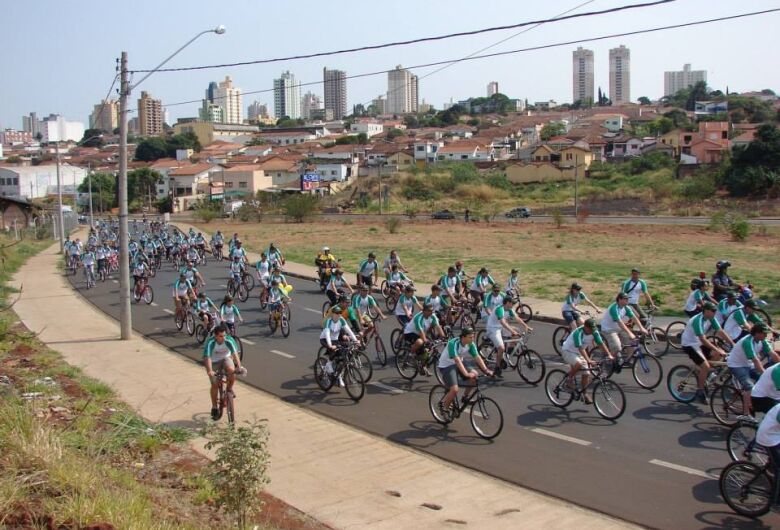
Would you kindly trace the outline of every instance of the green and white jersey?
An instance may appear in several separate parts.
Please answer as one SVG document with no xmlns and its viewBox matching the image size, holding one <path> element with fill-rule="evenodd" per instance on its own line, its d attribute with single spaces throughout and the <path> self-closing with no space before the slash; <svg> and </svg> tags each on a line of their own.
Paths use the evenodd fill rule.
<svg viewBox="0 0 780 530">
<path fill-rule="evenodd" d="M 736 303 L 729 305 L 727 297 L 718 302 L 718 309 L 716 313 L 716 317 L 718 321 L 721 325 L 724 324 L 725 320 L 734 312 L 743 307 L 743 306 L 740 302 L 736 301 Z"/>
<path fill-rule="evenodd" d="M 267 278 L 270 274 L 270 262 L 266 259 L 264 260 L 258 260 L 256 264 L 257 273 L 259 278 L 264 279 L 262 278 Z"/>
<path fill-rule="evenodd" d="M 239 348 L 235 340 L 231 336 L 226 334 L 223 343 L 219 344 L 213 336 L 208 339 L 204 346 L 203 355 L 204 358 L 211 358 L 212 363 L 221 362 L 233 354 L 238 354 Z"/>
<path fill-rule="evenodd" d="M 755 341 L 752 336 L 748 335 L 736 343 L 730 352 L 727 358 L 727 365 L 731 368 L 736 368 L 745 367 L 749 368 L 753 367 L 752 361 L 756 358 L 767 357 L 772 351 L 772 347 L 768 340 Z"/>
<path fill-rule="evenodd" d="M 397 316 L 403 316 L 407 315 L 407 310 L 409 312 L 413 312 L 415 306 L 418 302 L 417 297 L 413 295 L 411 297 L 407 297 L 404 293 L 399 298 L 394 313 Z"/>
<path fill-rule="evenodd" d="M 181 268 L 180 273 L 185 275 L 185 277 L 189 282 L 194 283 L 195 274 L 199 273 L 198 272 L 198 268 L 192 267 L 191 269 L 186 267 Z"/>
<path fill-rule="evenodd" d="M 360 275 L 365 277 L 372 276 L 375 272 L 377 268 L 378 264 L 375 260 L 364 259 L 359 265 L 359 269 L 358 271 Z"/>
<path fill-rule="evenodd" d="M 226 304 L 223 304 L 220 309 L 220 315 L 223 321 L 230 323 L 235 323 L 236 318 L 240 318 L 240 312 L 238 308 L 235 304 L 230 305 Z"/>
<path fill-rule="evenodd" d="M 440 325 L 435 313 L 426 319 L 422 311 L 420 311 L 405 325 L 404 333 L 414 333 L 419 335 L 423 332 L 427 333 L 431 328 Z"/>
<path fill-rule="evenodd" d="M 505 287 L 505 291 L 512 291 L 519 292 L 519 277 L 510 275 L 510 276 L 507 280 Z"/>
<path fill-rule="evenodd" d="M 754 387 L 751 393 L 752 397 L 767 397 L 780 402 L 780 363 L 777 363 L 766 369 L 754 386 Z"/>
<path fill-rule="evenodd" d="M 733 339 L 736 339 L 742 332 L 744 327 L 747 323 L 754 324 L 761 323 L 762 319 L 755 313 L 748 315 L 745 313 L 744 308 L 739 308 L 730 314 L 729 314 L 723 326 L 724 331 Z"/>
<path fill-rule="evenodd" d="M 329 317 L 324 324 L 319 338 L 326 341 L 328 346 L 332 346 L 333 341 L 338 340 L 340 334 L 343 332 L 347 334 L 354 341 L 356 338 L 348 323 L 343 317 L 339 317 L 339 319 L 335 321 Z"/>
<path fill-rule="evenodd" d="M 439 359 L 438 368 L 443 369 L 455 365 L 455 358 L 463 356 L 467 354 L 473 358 L 477 358 L 479 354 L 476 346 L 473 341 L 469 344 L 465 345 L 462 343 L 460 338 L 453 338 L 448 341 L 445 351 L 441 354 Z"/>
<path fill-rule="evenodd" d="M 486 331 L 493 331 L 500 330 L 502 327 L 500 322 L 506 318 L 507 320 L 512 319 L 517 320 L 517 315 L 513 309 L 505 309 L 503 305 L 494 309 L 488 317 L 486 324 Z"/>
<path fill-rule="evenodd" d="M 446 293 L 448 289 L 454 293 L 460 283 L 460 278 L 456 275 L 451 277 L 447 274 L 443 274 L 439 280 L 439 284 Z"/>
<path fill-rule="evenodd" d="M 352 300 L 351 304 L 352 308 L 358 311 L 362 315 L 367 315 L 369 308 L 377 306 L 377 303 L 373 296 L 367 295 L 364 297 L 360 295 L 356 295 Z"/>
<path fill-rule="evenodd" d="M 692 311 L 696 310 L 698 304 L 704 300 L 705 293 L 702 290 L 696 289 L 690 293 L 685 305 L 685 311 Z"/>
<path fill-rule="evenodd" d="M 277 274 L 272 274 L 268 277 L 268 281 L 269 285 L 275 280 L 281 285 L 287 285 L 286 278 L 283 273 L 279 273 Z"/>
<path fill-rule="evenodd" d="M 618 322 L 634 318 L 634 314 L 631 308 L 627 306 L 621 308 L 617 302 L 613 302 L 608 308 L 603 317 L 601 323 L 601 327 L 602 331 L 612 333 L 619 332 L 620 328 Z"/>
<path fill-rule="evenodd" d="M 780 403 L 769 410 L 759 426 L 756 435 L 756 442 L 764 447 L 774 447 L 780 444 Z"/>
<path fill-rule="evenodd" d="M 429 295 L 423 299 L 423 305 L 430 304 L 433 308 L 434 312 L 438 312 L 443 308 L 448 305 L 441 295 L 435 297 L 431 295 Z"/>
<path fill-rule="evenodd" d="M 629 296 L 629 304 L 638 304 L 640 297 L 643 293 L 647 293 L 647 283 L 642 279 L 638 279 L 636 282 L 630 278 L 624 282 L 621 287 L 621 291 Z"/>
<path fill-rule="evenodd" d="M 471 285 L 471 290 L 476 291 L 485 292 L 489 286 L 493 285 L 495 282 L 492 277 L 488 274 L 477 274 L 474 278 Z"/>
<path fill-rule="evenodd" d="M 584 347 L 587 349 L 594 345 L 602 345 L 604 342 L 602 337 L 598 330 L 594 330 L 591 335 L 587 335 L 584 331 L 584 326 L 580 326 L 567 337 L 562 346 L 562 350 L 575 355 L 580 355 L 580 349 Z"/>
<path fill-rule="evenodd" d="M 714 317 L 710 319 L 705 319 L 702 312 L 689 319 L 681 338 L 681 345 L 689 347 L 697 348 L 701 346 L 700 337 L 705 335 L 711 329 L 715 331 L 721 330 L 721 326 Z"/>
<path fill-rule="evenodd" d="M 484 308 L 489 309 L 491 312 L 498 307 L 502 306 L 505 297 L 504 293 L 494 294 L 491 290 L 491 292 L 485 295 L 483 303 Z"/>
<path fill-rule="evenodd" d="M 404 273 L 399 271 L 391 272 L 387 275 L 387 281 L 388 285 L 396 285 L 401 282 L 408 280 L 408 279 Z"/>
<path fill-rule="evenodd" d="M 576 297 L 570 293 L 571 294 L 567 295 L 562 306 L 562 312 L 571 311 L 575 311 L 578 304 L 583 301 L 587 298 L 584 292 L 580 292 Z"/>
</svg>

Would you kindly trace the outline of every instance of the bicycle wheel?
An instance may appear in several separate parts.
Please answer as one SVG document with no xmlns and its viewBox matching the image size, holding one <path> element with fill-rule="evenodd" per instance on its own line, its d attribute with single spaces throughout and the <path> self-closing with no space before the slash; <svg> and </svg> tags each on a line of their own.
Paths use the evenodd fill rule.
<svg viewBox="0 0 780 530">
<path fill-rule="evenodd" d="M 225 385 L 227 384 L 223 381 L 219 383 L 218 392 L 218 416 L 217 421 L 223 417 L 226 406 Z"/>
<path fill-rule="evenodd" d="M 552 337 L 553 347 L 556 353 L 560 356 L 562 351 L 562 346 L 564 342 L 570 333 L 570 329 L 564 326 L 560 326 L 555 329 Z"/>
<path fill-rule="evenodd" d="M 402 344 L 402 328 L 395 328 L 391 333 L 390 339 L 391 343 L 391 348 L 394 354 L 397 355 L 399 351 Z"/>
<path fill-rule="evenodd" d="M 452 422 L 453 418 L 451 412 L 451 408 L 447 410 L 443 410 L 439 405 L 448 392 L 445 387 L 441 385 L 434 385 L 429 392 L 429 409 L 435 421 L 443 425 L 446 425 Z"/>
<path fill-rule="evenodd" d="M 766 471 L 761 467 L 749 462 L 730 462 L 722 471 L 719 478 L 719 484 L 721 495 L 732 510 L 741 515 L 749 517 L 757 517 L 766 514 L 770 509 L 772 490 L 772 482 Z"/>
<path fill-rule="evenodd" d="M 387 299 L 389 295 L 390 291 L 388 288 L 387 280 L 383 280 L 380 285 L 380 292 L 383 297 L 383 298 Z"/>
<path fill-rule="evenodd" d="M 153 266 L 151 267 L 149 267 L 149 274 L 152 278 L 156 276 L 157 269 Z"/>
<path fill-rule="evenodd" d="M 324 302 L 322 308 L 322 314 L 324 317 L 332 305 L 330 301 L 330 300 L 328 300 Z"/>
<path fill-rule="evenodd" d="M 243 344 L 239 336 L 231 335 L 231 336 L 238 346 L 238 351 L 239 359 L 243 362 L 244 355 L 244 351 Z"/>
<path fill-rule="evenodd" d="M 280 326 L 283 337 L 289 337 L 290 333 L 290 324 L 286 314 L 282 313 L 282 315 L 280 321 Z"/>
<path fill-rule="evenodd" d="M 566 382 L 568 374 L 562 370 L 556 369 L 549 372 L 545 380 L 545 392 L 548 398 L 553 405 L 560 408 L 565 408 L 571 403 L 574 397 L 571 389 L 567 387 Z"/>
<path fill-rule="evenodd" d="M 710 408 L 713 415 L 718 422 L 725 426 L 730 427 L 734 425 L 738 422 L 737 417 L 744 414 L 743 409 L 743 400 L 741 392 L 735 386 L 730 378 L 726 384 L 714 386 L 709 396 Z"/>
<path fill-rule="evenodd" d="M 668 344 L 664 330 L 658 327 L 652 327 L 648 329 L 648 334 L 643 336 L 641 342 L 641 346 L 646 353 L 654 355 L 659 358 L 665 355 L 668 349 Z"/>
<path fill-rule="evenodd" d="M 522 354 L 522 350 L 517 343 L 512 343 L 507 345 L 503 358 L 509 368 L 513 369 L 517 369 L 517 365 Z"/>
<path fill-rule="evenodd" d="M 187 333 L 192 336 L 194 334 L 194 330 L 195 326 L 194 318 L 191 312 L 187 312 L 185 319 L 185 324 Z"/>
<path fill-rule="evenodd" d="M 757 424 L 740 421 L 731 428 L 727 436 L 727 450 L 732 461 L 745 461 L 761 465 L 766 464 L 769 460 L 769 456 L 765 448 L 756 442 L 755 438 L 757 430 Z"/>
<path fill-rule="evenodd" d="M 517 307 L 517 314 L 520 319 L 527 323 L 527 322 L 531 321 L 533 317 L 533 313 L 531 307 L 527 304 L 519 304 Z"/>
<path fill-rule="evenodd" d="M 247 274 L 242 277 L 241 283 L 242 283 L 246 286 L 247 290 L 248 291 L 252 291 L 255 286 L 255 281 L 254 277 L 250 274 Z"/>
<path fill-rule="evenodd" d="M 697 384 L 697 377 L 696 368 L 688 365 L 678 365 L 671 369 L 667 377 L 667 388 L 674 399 L 682 403 L 692 403 L 696 396 Z"/>
<path fill-rule="evenodd" d="M 354 364 L 360 371 L 364 382 L 367 383 L 371 380 L 373 373 L 373 367 L 371 361 L 365 353 L 361 351 L 357 353 L 353 359 Z"/>
<path fill-rule="evenodd" d="M 235 298 L 237 293 L 237 289 L 234 281 L 232 279 L 228 282 L 227 287 L 227 293 L 233 298 Z"/>
<path fill-rule="evenodd" d="M 243 283 L 242 283 L 238 285 L 237 292 L 238 298 L 241 302 L 245 302 L 248 298 L 249 294 L 248 290 L 245 284 Z"/>
<path fill-rule="evenodd" d="M 375 352 L 375 356 L 379 364 L 383 367 L 387 365 L 387 352 L 383 341 L 381 337 L 377 334 L 374 341 Z"/>
<path fill-rule="evenodd" d="M 133 298 L 136 303 L 140 302 L 142 296 L 140 292 L 139 292 L 137 288 L 133 288 L 132 292 L 133 294 Z"/>
<path fill-rule="evenodd" d="M 202 324 L 198 324 L 195 329 L 195 336 L 196 340 L 199 344 L 203 344 L 208 337 L 208 333 L 206 329 Z"/>
<path fill-rule="evenodd" d="M 184 324 L 184 318 L 182 318 L 181 312 L 177 311 L 175 315 L 175 325 L 180 332 L 183 328 Z"/>
<path fill-rule="evenodd" d="M 546 371 L 546 365 L 541 355 L 534 350 L 527 349 L 517 357 L 517 372 L 524 381 L 529 384 L 536 385 L 544 378 Z"/>
<path fill-rule="evenodd" d="M 772 326 L 772 320 L 770 316 L 764 309 L 758 308 L 754 310 L 758 315 L 768 326 Z"/>
<path fill-rule="evenodd" d="M 667 327 L 665 333 L 666 338 L 669 348 L 667 348 L 667 352 L 671 349 L 678 350 L 682 350 L 681 340 L 682 334 L 687 324 L 685 321 L 672 321 Z"/>
<path fill-rule="evenodd" d="M 632 374 L 635 381 L 640 387 L 651 390 L 656 388 L 661 382 L 663 378 L 663 369 L 661 363 L 655 355 L 638 351 L 632 362 Z"/>
<path fill-rule="evenodd" d="M 624 413 L 626 405 L 625 395 L 621 387 L 616 383 L 610 380 L 603 380 L 595 383 L 592 393 L 593 404 L 598 414 L 602 417 L 609 420 L 616 420 Z"/>
<path fill-rule="evenodd" d="M 398 300 L 395 296 L 391 296 L 385 299 L 385 303 L 386 307 L 389 312 L 394 312 L 396 308 Z"/>
<path fill-rule="evenodd" d="M 235 414 L 233 394 L 232 390 L 230 391 L 226 391 L 225 399 L 226 403 L 226 408 L 228 423 L 232 426 L 235 422 Z"/>
<path fill-rule="evenodd" d="M 404 346 L 397 354 L 395 360 L 397 369 L 400 375 L 405 379 L 411 381 L 416 377 L 418 369 L 417 355 L 411 352 L 411 350 L 408 346 Z"/>
<path fill-rule="evenodd" d="M 152 304 L 152 303 L 154 299 L 154 293 L 152 288 L 150 285 L 146 285 L 144 289 L 142 297 L 146 304 L 148 305 Z"/>
<path fill-rule="evenodd" d="M 485 397 L 480 395 L 472 404 L 470 408 L 470 422 L 477 435 L 484 439 L 490 440 L 498 436 L 501 432 L 503 428 L 503 414 L 497 402 L 489 397 Z"/>
<path fill-rule="evenodd" d="M 318 355 L 314 364 L 314 374 L 315 380 L 321 389 L 326 392 L 332 388 L 335 379 L 332 375 L 327 373 L 325 369 L 328 361 L 326 357 Z"/>
<path fill-rule="evenodd" d="M 344 384 L 348 395 L 356 402 L 363 398 L 365 391 L 365 383 L 362 377 L 360 370 L 356 367 L 348 363 L 344 371 Z"/>
<path fill-rule="evenodd" d="M 270 333 L 273 334 L 275 333 L 278 326 L 278 321 L 275 313 L 269 313 L 269 319 L 268 321 L 269 325 Z"/>
</svg>

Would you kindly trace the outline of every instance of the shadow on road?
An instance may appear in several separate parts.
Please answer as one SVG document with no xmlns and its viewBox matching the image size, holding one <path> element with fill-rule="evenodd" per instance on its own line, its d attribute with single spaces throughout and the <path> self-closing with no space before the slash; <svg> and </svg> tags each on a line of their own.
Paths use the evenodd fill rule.
<svg viewBox="0 0 780 530">
<path fill-rule="evenodd" d="M 305 405 L 317 405 L 322 404 L 341 407 L 358 405 L 358 403 L 354 401 L 347 395 L 345 390 L 335 386 L 327 392 L 322 391 L 316 383 L 314 379 L 313 375 L 306 375 L 299 379 L 284 382 L 281 386 L 282 389 L 291 390 L 295 391 L 295 395 L 283 396 L 282 400 L 289 403 Z"/>
<path fill-rule="evenodd" d="M 680 423 L 687 423 L 704 415 L 699 408 L 691 404 L 686 404 L 671 400 L 658 399 L 651 402 L 652 405 L 638 409 L 633 412 L 633 416 L 638 419 L 645 420 L 656 420 Z"/>
<path fill-rule="evenodd" d="M 715 450 L 721 450 L 725 452 L 727 432 L 724 427 L 714 422 L 700 421 L 692 424 L 693 430 L 682 434 L 678 439 L 679 444 L 684 447 L 697 448 Z"/>
<path fill-rule="evenodd" d="M 453 434 L 458 431 L 452 428 L 453 424 L 447 425 L 442 425 L 434 421 L 420 420 L 409 422 L 410 429 L 405 430 L 387 435 L 387 439 L 421 449 L 429 448 L 440 442 L 451 442 L 470 445 L 491 445 L 493 441 L 485 440 L 475 435 L 465 435 Z M 462 426 L 465 428 L 470 428 L 468 424 L 468 417 L 463 415 L 453 423 L 456 423 L 460 420 L 467 422 Z"/>
<path fill-rule="evenodd" d="M 567 423 L 574 422 L 591 426 L 615 426 L 617 422 L 604 419 L 599 416 L 587 415 L 588 413 L 593 411 L 592 405 L 587 406 L 587 412 L 580 410 L 587 405 L 579 402 L 570 404 L 569 409 L 561 409 L 548 404 L 536 404 L 526 405 L 530 412 L 525 413 L 517 416 L 517 424 L 526 427 L 530 426 L 537 427 L 555 427 Z"/>
<path fill-rule="evenodd" d="M 771 530 L 774 526 L 766 524 L 763 520 L 757 519 L 752 519 L 740 516 L 730 512 L 724 511 L 705 511 L 695 514 L 696 519 L 702 523 L 701 530 L 708 530 L 732 529 L 737 530 Z M 765 517 L 772 517 L 771 514 Z"/>
</svg>

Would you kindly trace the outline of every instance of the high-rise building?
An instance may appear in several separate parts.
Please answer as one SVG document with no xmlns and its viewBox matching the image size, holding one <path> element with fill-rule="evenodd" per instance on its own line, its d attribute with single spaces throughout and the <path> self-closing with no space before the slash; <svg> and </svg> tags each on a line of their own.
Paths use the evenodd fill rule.
<svg viewBox="0 0 780 530">
<path fill-rule="evenodd" d="M 369 107 L 371 113 L 376 113 L 374 114 L 380 115 L 385 114 L 386 108 L 386 101 L 384 96 L 381 95 L 374 99 L 373 99 Z"/>
<path fill-rule="evenodd" d="M 700 82 L 706 83 L 707 79 L 707 70 L 691 70 L 691 64 L 685 64 L 682 71 L 668 71 L 664 73 L 664 95 L 667 96 L 675 95 L 679 91 L 693 86 Z"/>
<path fill-rule="evenodd" d="M 300 99 L 300 85 L 296 84 L 295 76 L 288 71 L 284 71 L 280 78 L 274 80 L 274 111 L 277 118 L 287 117 L 291 119 L 297 119 L 301 118 Z"/>
<path fill-rule="evenodd" d="M 312 118 L 313 112 L 322 109 L 322 103 L 319 96 L 309 91 L 301 98 L 301 117 L 308 120 Z M 335 113 L 333 115 L 335 118 Z"/>
<path fill-rule="evenodd" d="M 399 65 L 395 69 L 388 72 L 388 85 L 386 106 L 385 111 L 389 114 L 401 114 L 417 112 L 418 107 L 419 87 L 418 77 Z"/>
<path fill-rule="evenodd" d="M 265 119 L 269 117 L 267 105 L 263 104 L 258 101 L 254 101 L 248 108 L 248 119 L 251 121 L 256 121 L 260 119 Z"/>
<path fill-rule="evenodd" d="M 140 100 L 138 98 L 138 130 L 140 136 L 159 136 L 163 134 L 163 113 L 161 100 L 153 99 L 146 91 L 142 91 Z"/>
<path fill-rule="evenodd" d="M 38 122 L 38 129 L 42 137 L 41 142 L 80 141 L 83 137 L 85 128 L 83 122 L 69 122 L 63 116 L 56 114 L 52 114 Z"/>
<path fill-rule="evenodd" d="M 37 114 L 35 112 L 31 112 L 28 116 L 22 116 L 23 126 L 23 131 L 31 133 L 33 138 L 35 139 L 39 132 L 39 122 L 37 118 Z"/>
<path fill-rule="evenodd" d="M 573 89 L 572 102 L 579 102 L 585 104 L 594 102 L 594 51 L 579 47 L 573 53 Z"/>
<path fill-rule="evenodd" d="M 324 108 L 327 110 L 332 110 L 334 119 L 343 119 L 347 112 L 347 95 L 346 72 L 339 70 L 330 70 L 324 67 L 323 71 L 324 89 Z"/>
<path fill-rule="evenodd" d="M 488 83 L 487 88 L 487 97 L 490 97 L 494 95 L 499 93 L 499 87 L 498 82 L 494 81 L 492 81 Z"/>
<path fill-rule="evenodd" d="M 630 51 L 625 45 L 621 45 L 617 48 L 610 49 L 609 54 L 610 98 L 613 104 L 621 104 L 630 103 L 631 99 L 630 94 Z"/>
<path fill-rule="evenodd" d="M 234 86 L 230 76 L 226 76 L 224 81 L 220 82 L 215 90 L 213 90 L 213 104 L 222 107 L 222 123 L 231 124 L 241 124 L 243 121 L 243 113 L 242 92 L 240 88 Z"/>
<path fill-rule="evenodd" d="M 94 105 L 92 113 L 89 118 L 89 127 L 93 129 L 98 129 L 105 132 L 112 133 L 119 125 L 119 105 L 117 100 L 103 100 L 100 104 Z"/>
</svg>

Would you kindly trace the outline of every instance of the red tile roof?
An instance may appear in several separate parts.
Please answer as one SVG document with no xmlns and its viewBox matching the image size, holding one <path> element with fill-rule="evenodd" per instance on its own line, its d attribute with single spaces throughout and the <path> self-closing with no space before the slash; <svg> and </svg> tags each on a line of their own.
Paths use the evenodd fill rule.
<svg viewBox="0 0 780 530">
<path fill-rule="evenodd" d="M 216 167 L 216 165 L 209 163 L 204 162 L 182 167 L 172 170 L 169 174 L 169 176 L 194 176 L 204 172 L 206 172 L 212 168 Z"/>
</svg>

